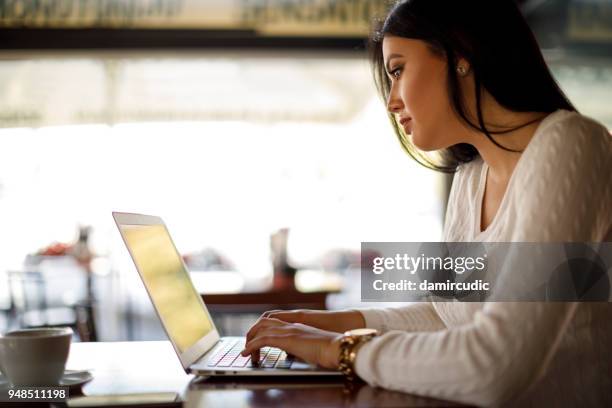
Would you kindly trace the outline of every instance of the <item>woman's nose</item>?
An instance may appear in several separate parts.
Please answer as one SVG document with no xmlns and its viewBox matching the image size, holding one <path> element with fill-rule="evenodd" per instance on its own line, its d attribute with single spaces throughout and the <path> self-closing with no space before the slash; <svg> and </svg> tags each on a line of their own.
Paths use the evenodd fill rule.
<svg viewBox="0 0 612 408">
<path fill-rule="evenodd" d="M 393 97 L 395 96 L 391 93 L 388 98 L 387 105 L 387 110 L 392 113 L 400 113 L 403 107 L 403 104 L 399 98 Z"/>
</svg>

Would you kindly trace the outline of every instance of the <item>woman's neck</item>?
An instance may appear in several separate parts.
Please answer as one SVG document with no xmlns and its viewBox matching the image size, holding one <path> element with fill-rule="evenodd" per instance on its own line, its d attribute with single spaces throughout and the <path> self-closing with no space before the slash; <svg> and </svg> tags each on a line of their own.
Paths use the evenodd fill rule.
<svg viewBox="0 0 612 408">
<path fill-rule="evenodd" d="M 505 150 L 496 145 L 483 133 L 470 128 L 466 140 L 475 147 L 489 168 L 489 179 L 495 183 L 507 183 L 521 155 L 529 143 L 539 125 L 547 114 L 535 112 L 512 112 L 497 105 L 484 110 L 485 125 L 489 131 L 501 131 L 520 126 L 526 123 L 533 122 L 528 125 L 507 133 L 498 134 L 491 134 L 492 138 L 499 144 L 516 152 Z"/>
</svg>

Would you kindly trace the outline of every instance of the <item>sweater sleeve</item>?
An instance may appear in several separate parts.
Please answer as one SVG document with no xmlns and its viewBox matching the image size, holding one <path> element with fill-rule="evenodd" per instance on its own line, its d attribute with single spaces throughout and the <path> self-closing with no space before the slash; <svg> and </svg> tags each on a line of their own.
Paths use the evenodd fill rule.
<svg viewBox="0 0 612 408">
<path fill-rule="evenodd" d="M 376 329 L 382 333 L 392 330 L 400 330 L 410 332 L 415 332 L 419 331 L 426 332 L 441 330 L 446 327 L 442 321 L 431 303 L 427 302 L 423 303 L 416 303 L 401 307 L 361 309 L 353 309 L 361 312 L 365 321 L 366 327 Z"/>
<path fill-rule="evenodd" d="M 355 366 L 357 374 L 370 385 L 422 395 L 485 406 L 499 404 L 524 390 L 543 372 L 575 310 L 575 303 L 489 303 L 476 313 L 471 323 L 432 333 L 391 331 L 370 341 L 359 349 Z"/>
</svg>

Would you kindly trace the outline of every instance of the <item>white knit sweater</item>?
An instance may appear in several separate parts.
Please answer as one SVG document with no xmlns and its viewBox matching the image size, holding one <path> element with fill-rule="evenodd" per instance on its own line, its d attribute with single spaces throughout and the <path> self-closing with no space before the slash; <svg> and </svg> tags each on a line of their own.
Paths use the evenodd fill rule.
<svg viewBox="0 0 612 408">
<path fill-rule="evenodd" d="M 384 332 L 358 350 L 355 372 L 369 384 L 416 394 L 478 405 L 547 406 L 612 406 L 612 303 L 416 303 L 400 308 L 376 309 L 360 309 L 368 326 Z M 445 229 L 445 241 L 531 242 L 608 241 L 612 240 L 612 139 L 605 128 L 596 122 L 576 113 L 560 110 L 551 114 L 542 121 L 515 168 L 496 216 L 485 231 L 480 231 L 481 208 L 487 165 L 480 159 L 461 166 L 455 176 L 449 200 Z"/>
</svg>

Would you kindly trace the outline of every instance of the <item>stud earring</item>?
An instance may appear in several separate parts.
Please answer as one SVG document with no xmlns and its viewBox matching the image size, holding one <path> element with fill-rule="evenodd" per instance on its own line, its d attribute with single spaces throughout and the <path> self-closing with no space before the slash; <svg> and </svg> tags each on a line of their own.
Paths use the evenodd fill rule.
<svg viewBox="0 0 612 408">
<path fill-rule="evenodd" d="M 468 72 L 468 68 L 464 66 L 458 66 L 457 68 L 457 72 L 462 76 L 466 76 Z"/>
</svg>

